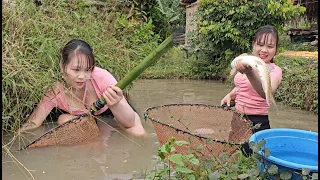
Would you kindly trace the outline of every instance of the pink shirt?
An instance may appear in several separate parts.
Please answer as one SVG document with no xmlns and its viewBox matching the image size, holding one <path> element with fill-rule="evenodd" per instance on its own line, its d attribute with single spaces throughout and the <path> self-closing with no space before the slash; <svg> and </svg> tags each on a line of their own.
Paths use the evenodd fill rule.
<svg viewBox="0 0 320 180">
<path fill-rule="evenodd" d="M 63 85 L 59 82 L 57 82 L 55 86 L 54 92 L 48 93 L 47 92 L 39 104 L 39 107 L 45 110 L 50 112 L 54 107 L 57 107 L 73 115 L 80 115 L 89 111 L 85 109 L 79 109 L 69 106 L 66 99 Z M 106 70 L 95 66 L 91 74 L 91 78 L 90 80 L 92 83 L 96 93 L 99 99 L 101 97 L 103 92 L 107 89 L 109 85 L 118 83 L 117 82 L 117 80 Z M 103 108 L 96 112 L 95 111 L 95 115 L 98 115 L 108 109 L 108 107 L 106 104 Z"/>
<path fill-rule="evenodd" d="M 268 112 L 269 106 L 267 103 L 266 99 L 262 98 L 255 90 L 252 86 L 250 82 L 245 74 L 237 73 L 235 77 L 234 78 L 234 82 L 236 89 L 237 87 L 236 93 L 236 97 L 235 101 L 236 105 L 235 107 L 237 111 L 244 113 L 250 115 L 248 114 L 254 115 L 252 114 L 258 115 L 267 114 Z M 279 84 L 282 79 L 282 69 L 273 63 L 270 63 L 270 77 L 279 81 Z"/>
</svg>

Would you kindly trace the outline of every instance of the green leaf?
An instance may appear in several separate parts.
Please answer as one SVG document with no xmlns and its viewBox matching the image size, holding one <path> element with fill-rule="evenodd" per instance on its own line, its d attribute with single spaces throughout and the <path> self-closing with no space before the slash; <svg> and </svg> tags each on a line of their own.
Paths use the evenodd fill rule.
<svg viewBox="0 0 320 180">
<path fill-rule="evenodd" d="M 162 160 L 166 159 L 165 158 L 165 156 L 163 152 L 159 151 L 158 150 L 158 155 L 161 159 Z"/>
<path fill-rule="evenodd" d="M 318 180 L 318 173 L 313 173 L 312 176 L 312 180 Z"/>
<path fill-rule="evenodd" d="M 248 172 L 249 175 L 255 177 L 259 176 L 260 172 L 261 171 L 257 168 L 252 168 L 254 169 L 249 169 Z"/>
<path fill-rule="evenodd" d="M 176 167 L 175 170 L 178 172 L 185 173 L 189 174 L 187 173 L 193 173 L 194 171 L 190 169 L 182 167 Z"/>
<path fill-rule="evenodd" d="M 308 168 L 302 168 L 302 174 L 305 175 L 309 175 L 310 173 L 310 169 Z"/>
<path fill-rule="evenodd" d="M 259 144 L 255 144 L 252 148 L 252 150 L 254 153 L 258 153 L 256 152 L 260 151 L 261 148 Z"/>
<path fill-rule="evenodd" d="M 168 158 L 170 161 L 181 166 L 184 166 L 184 163 L 182 159 L 182 154 L 172 154 L 174 155 L 170 155 Z"/>
<path fill-rule="evenodd" d="M 167 153 L 166 149 L 166 145 L 167 143 L 163 145 L 162 145 L 159 150 L 164 153 Z"/>
<path fill-rule="evenodd" d="M 265 146 L 266 142 L 265 139 L 262 138 L 260 142 L 259 141 L 259 145 L 262 147 Z"/>
<path fill-rule="evenodd" d="M 249 144 L 249 147 L 252 148 L 253 148 L 256 143 L 253 141 L 252 140 Z"/>
<path fill-rule="evenodd" d="M 231 167 L 232 171 L 234 172 L 238 172 L 239 170 L 239 168 L 237 164 L 233 164 Z"/>
<path fill-rule="evenodd" d="M 194 154 L 184 154 L 183 157 L 183 159 L 188 160 L 192 158 L 194 158 Z"/>
<path fill-rule="evenodd" d="M 188 176 L 187 174 L 187 179 L 190 180 L 195 180 L 196 179 L 194 175 L 193 174 L 189 174 Z"/>
<path fill-rule="evenodd" d="M 193 158 L 188 161 L 191 163 L 197 165 L 199 165 L 199 160 L 195 158 Z"/>
<path fill-rule="evenodd" d="M 215 171 L 215 172 L 209 174 L 208 176 L 209 180 L 219 180 L 220 179 L 220 175 L 219 171 Z"/>
<path fill-rule="evenodd" d="M 169 142 L 173 143 L 173 141 L 174 143 L 176 139 L 174 137 L 170 137 Z"/>
<path fill-rule="evenodd" d="M 199 151 L 200 151 L 205 148 L 204 147 L 203 145 L 198 145 L 196 149 Z"/>
<path fill-rule="evenodd" d="M 176 141 L 175 144 L 179 146 L 190 144 L 188 142 L 184 141 Z"/>
<path fill-rule="evenodd" d="M 238 179 L 238 174 L 236 173 L 232 173 L 228 176 L 230 176 L 230 178 L 234 180 Z"/>
<path fill-rule="evenodd" d="M 266 157 L 270 156 L 270 149 L 267 148 L 263 150 L 264 152 L 264 154 Z"/>
<path fill-rule="evenodd" d="M 280 178 L 283 180 L 288 180 L 292 177 L 292 173 L 291 173 L 287 171 L 284 171 L 280 173 Z"/>
<path fill-rule="evenodd" d="M 275 165 L 271 165 L 268 169 L 268 173 L 272 175 L 274 175 L 278 173 L 278 167 Z"/>
<path fill-rule="evenodd" d="M 225 162 L 227 162 L 229 159 L 229 155 L 228 157 L 227 153 L 224 152 L 220 154 L 219 157 L 220 161 Z"/>
<path fill-rule="evenodd" d="M 238 178 L 241 179 L 245 179 L 250 176 L 248 175 L 250 174 L 245 173 L 238 175 Z"/>
<path fill-rule="evenodd" d="M 212 138 L 208 138 L 207 140 L 206 138 L 206 144 L 210 144 L 214 141 L 213 140 Z"/>
</svg>

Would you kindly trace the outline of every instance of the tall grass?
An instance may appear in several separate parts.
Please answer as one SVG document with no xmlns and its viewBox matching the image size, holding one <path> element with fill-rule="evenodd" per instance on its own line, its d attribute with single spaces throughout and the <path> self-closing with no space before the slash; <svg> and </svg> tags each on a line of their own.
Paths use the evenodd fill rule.
<svg viewBox="0 0 320 180">
<path fill-rule="evenodd" d="M 131 22 L 125 19 L 120 10 L 115 7 L 92 6 L 78 0 L 71 1 L 67 0 L 43 1 L 41 6 L 37 6 L 30 0 L 16 0 L 14 5 L 10 3 L 2 6 L 2 115 L 2 134 L 5 132 L 9 133 L 15 131 L 27 118 L 36 104 L 40 101 L 46 89 L 56 80 L 62 80 L 59 69 L 60 57 L 60 49 L 69 41 L 75 38 L 87 41 L 92 47 L 97 61 L 97 65 L 108 70 L 119 80 L 128 72 L 136 66 L 138 62 L 146 56 L 158 45 L 159 37 L 152 32 L 153 27 L 152 23 L 140 22 Z"/>
</svg>

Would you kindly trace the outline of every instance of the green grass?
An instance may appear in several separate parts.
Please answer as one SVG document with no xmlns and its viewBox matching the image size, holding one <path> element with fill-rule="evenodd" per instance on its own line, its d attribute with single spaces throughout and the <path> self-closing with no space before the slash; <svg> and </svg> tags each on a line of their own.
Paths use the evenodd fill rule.
<svg viewBox="0 0 320 180">
<path fill-rule="evenodd" d="M 17 0 L 16 2 L 20 6 L 3 5 L 2 20 L 2 102 L 2 116 L 3 120 L 2 127 L 2 132 L 11 132 L 16 130 L 26 119 L 34 107 L 41 99 L 46 89 L 56 80 L 62 80 L 59 69 L 60 57 L 60 50 L 66 43 L 72 39 L 81 39 L 87 41 L 92 47 L 97 61 L 97 65 L 108 70 L 119 80 L 131 70 L 159 44 L 159 36 L 153 33 L 154 26 L 149 22 L 133 22 L 126 20 L 126 16 L 114 10 L 94 6 L 90 6 L 80 0 L 72 1 L 65 0 L 49 1 L 43 1 L 41 6 L 37 7 L 31 0 Z"/>
<path fill-rule="evenodd" d="M 141 78 L 165 79 L 186 78 L 191 78 L 190 74 L 189 69 L 192 64 L 192 63 L 189 58 L 187 60 L 186 56 L 179 46 L 171 48 L 166 54 L 165 54 L 161 57 L 155 65 L 146 70 L 141 76 Z"/>
</svg>

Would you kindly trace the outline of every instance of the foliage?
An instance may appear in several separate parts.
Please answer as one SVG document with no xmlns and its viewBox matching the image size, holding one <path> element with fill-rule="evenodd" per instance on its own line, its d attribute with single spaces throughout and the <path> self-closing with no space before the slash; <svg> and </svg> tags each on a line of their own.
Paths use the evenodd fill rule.
<svg viewBox="0 0 320 180">
<path fill-rule="evenodd" d="M 154 23 L 155 27 L 155 33 L 156 33 L 160 34 L 162 39 L 172 33 L 172 24 L 179 25 L 185 25 L 186 18 L 185 17 L 185 13 L 186 11 L 184 7 L 179 6 L 179 0 L 160 0 L 156 1 L 158 2 L 156 6 L 151 11 L 151 17 Z"/>
<path fill-rule="evenodd" d="M 250 142 L 250 147 L 253 151 L 252 156 L 244 156 L 241 150 L 236 151 L 232 156 L 228 156 L 226 153 L 222 153 L 218 156 L 213 156 L 212 159 L 208 159 L 201 161 L 199 161 L 197 153 L 183 154 L 178 153 L 175 147 L 182 146 L 190 147 L 191 142 L 181 141 L 177 141 L 173 136 L 169 140 L 158 149 L 159 164 L 155 169 L 147 173 L 147 179 L 167 179 L 174 180 L 178 179 L 189 180 L 199 179 L 204 180 L 217 180 L 222 179 L 226 180 L 239 179 L 266 179 L 271 176 L 277 179 L 286 180 L 291 178 L 292 174 L 286 170 L 279 172 L 276 165 L 267 166 L 265 160 L 271 153 L 269 149 L 265 147 L 266 141 L 263 139 L 257 143 L 253 142 Z M 314 173 L 310 176 L 310 170 L 304 168 L 301 173 L 297 172 L 303 179 L 311 178 L 313 179 L 317 179 L 318 174 Z"/>
<path fill-rule="evenodd" d="M 206 71 L 202 72 L 199 68 L 200 64 L 206 67 L 207 63 L 202 60 L 197 59 L 193 56 L 187 57 L 186 52 L 182 51 L 182 46 L 177 46 L 172 48 L 157 61 L 154 66 L 147 69 L 141 76 L 142 78 L 165 79 L 187 78 L 190 79 L 205 79 L 213 76 L 211 71 Z M 214 65 L 212 65 L 206 68 L 214 68 Z M 229 69 L 227 69 L 224 74 L 228 74 Z M 195 62 L 199 66 L 194 66 Z"/>
<path fill-rule="evenodd" d="M 289 36 L 283 36 L 279 38 L 279 46 L 281 49 L 279 48 L 279 52 L 288 50 L 293 51 L 307 51 L 314 52 L 318 50 L 318 47 L 316 46 L 306 45 L 302 45 L 299 43 L 292 43 Z"/>
<path fill-rule="evenodd" d="M 222 71 L 229 65 L 230 60 L 238 55 L 249 51 L 255 31 L 261 26 L 269 24 L 275 26 L 280 32 L 283 25 L 294 17 L 304 12 L 305 8 L 298 5 L 293 5 L 287 0 L 282 0 L 278 1 L 272 0 L 263 1 L 257 0 L 250 1 L 244 0 L 232 0 L 228 1 L 224 0 L 201 0 L 198 4 L 198 10 L 192 22 L 199 28 L 187 35 L 191 41 L 191 49 L 200 49 L 199 56 L 205 65 L 198 67 L 197 71 L 208 71 L 208 74 L 215 76 L 219 76 Z"/>
<path fill-rule="evenodd" d="M 278 66 L 282 68 L 282 73 L 283 77 L 280 85 L 276 93 L 275 98 L 285 104 L 294 107 L 296 107 L 317 113 L 318 113 L 318 63 L 317 59 L 297 57 L 280 56 L 275 57 L 275 61 Z"/>
<path fill-rule="evenodd" d="M 69 41 L 75 38 L 85 40 L 92 46 L 98 66 L 106 69 L 112 73 L 117 79 L 121 79 L 124 75 L 132 69 L 146 56 L 156 47 L 159 41 L 159 36 L 153 33 L 153 28 L 152 21 L 143 22 L 127 20 L 125 15 L 115 11 L 111 8 L 107 9 L 91 5 L 79 0 L 73 1 L 62 0 L 52 1 L 43 1 L 41 6 L 38 6 L 29 0 L 17 0 L 16 3 L 20 6 L 10 3 L 2 6 L 2 24 L 2 114 L 3 121 L 2 126 L 2 131 L 11 132 L 16 130 L 20 125 L 30 114 L 35 105 L 39 102 L 42 97 L 45 90 L 56 80 L 61 80 L 59 69 L 60 54 L 59 50 Z"/>
<path fill-rule="evenodd" d="M 151 67 L 146 70 L 141 76 L 143 78 L 164 79 L 186 78 L 191 78 L 189 79 L 195 78 L 195 74 L 191 74 L 190 69 L 192 65 L 192 61 L 191 59 L 187 59 L 181 50 L 181 46 L 177 46 L 172 48 L 157 61 L 154 66 Z"/>
</svg>

